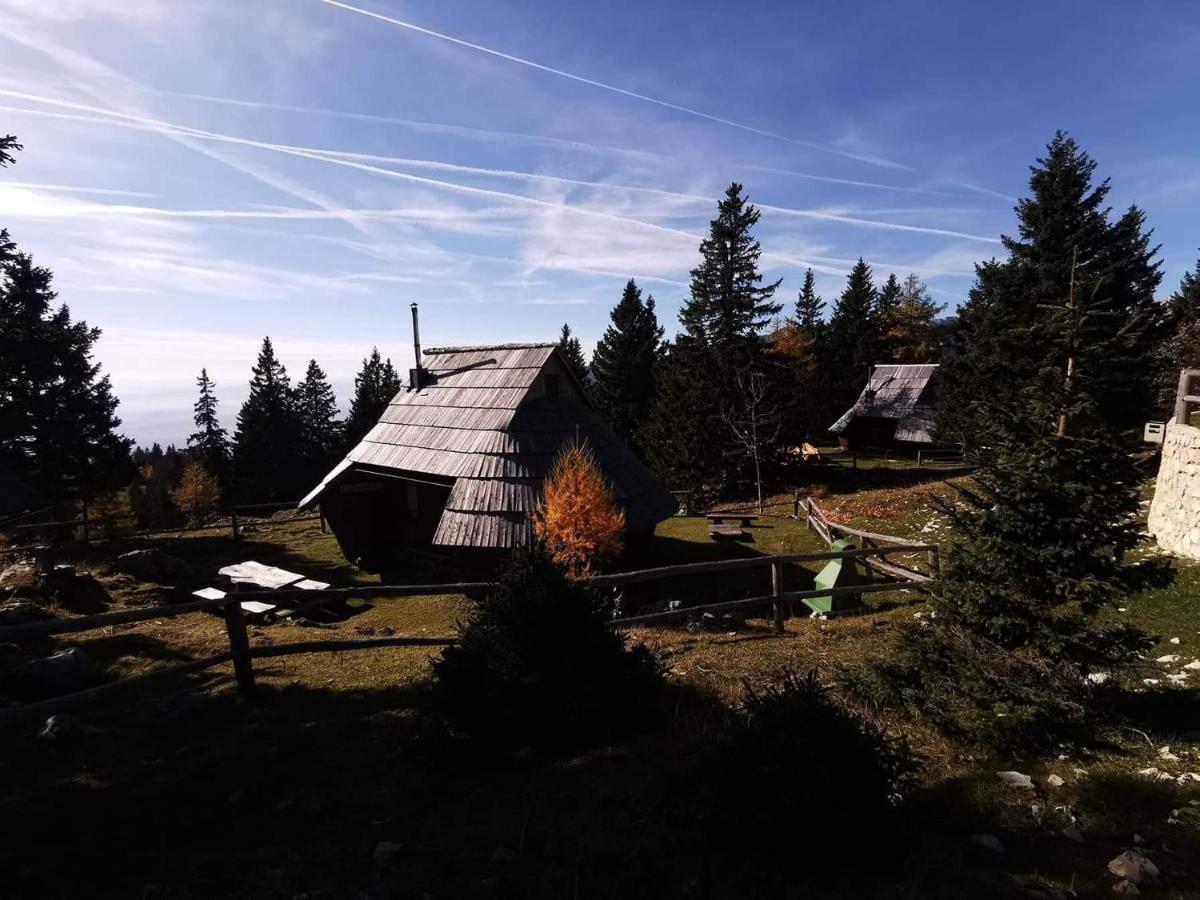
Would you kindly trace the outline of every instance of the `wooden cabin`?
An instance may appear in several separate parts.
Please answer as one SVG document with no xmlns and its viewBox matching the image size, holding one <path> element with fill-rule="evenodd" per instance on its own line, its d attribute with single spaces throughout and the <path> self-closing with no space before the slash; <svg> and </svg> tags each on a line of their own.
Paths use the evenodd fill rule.
<svg viewBox="0 0 1200 900">
<path fill-rule="evenodd" d="M 844 447 L 857 450 L 865 447 L 914 450 L 934 446 L 933 429 L 937 384 L 938 364 L 914 365 L 874 365 L 867 385 L 855 403 L 829 430 L 838 435 L 839 443 Z"/>
<path fill-rule="evenodd" d="M 368 571 L 401 573 L 407 558 L 439 558 L 458 569 L 488 569 L 506 551 L 532 541 L 532 515 L 541 500 L 543 482 L 560 447 L 576 438 L 588 444 L 626 517 L 630 541 L 652 533 L 656 525 L 676 512 L 676 501 L 597 412 L 554 343 L 427 349 L 420 369 L 411 371 L 408 385 L 395 396 L 375 427 L 299 504 L 303 510 L 319 505 L 346 557 Z"/>
</svg>

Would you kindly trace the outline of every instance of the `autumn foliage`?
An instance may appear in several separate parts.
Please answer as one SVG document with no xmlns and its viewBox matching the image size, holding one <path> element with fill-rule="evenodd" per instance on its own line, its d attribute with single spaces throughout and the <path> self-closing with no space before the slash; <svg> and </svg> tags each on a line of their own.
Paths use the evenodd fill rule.
<svg viewBox="0 0 1200 900">
<path fill-rule="evenodd" d="M 534 521 L 536 534 L 545 544 L 554 561 L 564 566 L 572 578 L 592 573 L 597 566 L 621 553 L 625 514 L 617 508 L 611 488 L 604 479 L 591 452 L 582 443 L 570 443 L 560 451 L 544 484 L 544 499 Z"/>
<path fill-rule="evenodd" d="M 220 488 L 215 476 L 208 472 L 200 462 L 194 461 L 188 463 L 183 472 L 179 486 L 170 493 L 175 504 L 193 522 L 199 521 L 205 513 L 214 508 L 220 500 Z"/>
</svg>

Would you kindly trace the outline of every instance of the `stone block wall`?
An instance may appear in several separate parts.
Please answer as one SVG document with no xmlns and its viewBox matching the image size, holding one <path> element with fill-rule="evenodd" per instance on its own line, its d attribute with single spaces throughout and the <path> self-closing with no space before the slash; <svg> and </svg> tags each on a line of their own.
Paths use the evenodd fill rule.
<svg viewBox="0 0 1200 900">
<path fill-rule="evenodd" d="M 1155 492 L 1150 511 L 1148 528 L 1162 548 L 1179 555 L 1200 558 L 1200 428 L 1171 422 L 1167 427 Z"/>
</svg>

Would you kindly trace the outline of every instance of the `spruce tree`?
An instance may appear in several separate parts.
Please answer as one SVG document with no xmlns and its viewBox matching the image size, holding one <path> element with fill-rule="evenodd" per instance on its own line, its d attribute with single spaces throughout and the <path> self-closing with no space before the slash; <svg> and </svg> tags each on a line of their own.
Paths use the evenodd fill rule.
<svg viewBox="0 0 1200 900">
<path fill-rule="evenodd" d="M 291 499 L 302 487 L 300 472 L 299 424 L 293 394 L 285 367 L 277 358 L 270 338 L 265 336 L 256 363 L 252 369 L 249 394 L 238 415 L 233 450 L 234 480 L 240 499 L 256 502 Z"/>
<path fill-rule="evenodd" d="M 1001 236 L 1010 257 L 1004 261 L 991 260 L 977 267 L 977 281 L 959 312 L 963 350 L 948 361 L 941 373 L 939 428 L 946 439 L 975 446 L 980 427 L 969 411 L 989 393 L 1013 396 L 1032 380 L 1049 355 L 1058 351 L 1043 328 L 1047 306 L 1062 302 L 1070 290 L 1073 272 L 1077 283 L 1092 285 L 1108 314 L 1087 323 L 1096 333 L 1085 336 L 1088 343 L 1106 342 L 1108 337 L 1126 336 L 1108 343 L 1109 359 L 1103 379 L 1102 420 L 1120 431 L 1143 421 L 1152 403 L 1154 374 L 1144 363 L 1164 336 L 1162 309 L 1153 297 L 1162 275 L 1142 213 L 1135 205 L 1114 221 L 1105 201 L 1110 190 L 1108 179 L 1094 185 L 1096 163 L 1070 137 L 1059 131 L 1031 169 L 1030 194 L 1017 204 L 1018 237 Z"/>
<path fill-rule="evenodd" d="M 877 295 L 870 267 L 861 257 L 847 277 L 847 285 L 834 307 L 827 330 L 828 364 L 832 382 L 830 389 L 837 406 L 844 408 L 855 400 L 867 381 L 871 365 L 877 362 L 881 346 L 881 330 L 876 308 Z"/>
<path fill-rule="evenodd" d="M 726 363 L 736 364 L 751 353 L 757 342 L 757 334 L 782 310 L 782 305 L 771 301 L 782 279 L 765 285 L 758 266 L 762 248 L 751 232 L 762 214 L 744 197 L 742 186 L 735 182 L 730 185 L 718 206 L 718 216 L 710 222 L 710 234 L 700 244 L 701 264 L 691 271 L 690 297 L 680 311 L 680 321 L 690 339 L 726 357 Z"/>
<path fill-rule="evenodd" d="M 1084 735 L 1095 725 L 1097 709 L 1090 696 L 1088 674 L 1132 665 L 1152 642 L 1134 627 L 1107 624 L 1104 613 L 1135 586 L 1161 580 L 1166 570 L 1157 562 L 1131 564 L 1126 556 L 1139 540 L 1137 517 L 1141 479 L 1133 459 L 1105 420 L 1109 361 L 1130 336 L 1099 323 L 1119 316 L 1097 282 L 1079 282 L 1063 299 L 1042 309 L 1039 324 L 1047 354 L 1033 377 L 1012 394 L 992 394 L 978 402 L 974 413 L 984 431 L 973 486 L 960 488 L 959 502 L 945 507 L 954 531 L 934 599 L 935 618 L 903 630 L 895 653 L 872 664 L 859 686 L 923 716 L 950 733 L 999 748 L 1045 746 L 1063 737 Z"/>
<path fill-rule="evenodd" d="M 197 430 L 188 437 L 187 446 L 193 455 L 203 466 L 206 472 L 214 476 L 223 484 L 228 478 L 230 462 L 230 445 L 227 430 L 221 426 L 217 412 L 218 402 L 215 393 L 215 384 L 207 374 L 206 367 L 202 369 L 197 381 L 199 396 L 194 406 L 194 423 Z"/>
<path fill-rule="evenodd" d="M 29 254 L 17 252 L 6 232 L 0 232 L 0 335 L 4 335 L 0 356 L 0 460 L 39 489 L 52 501 L 59 517 L 67 514 L 70 502 L 90 500 L 127 482 L 129 475 L 129 449 L 132 442 L 118 433 L 117 403 L 108 376 L 100 376 L 100 365 L 92 360 L 93 349 L 101 331 L 82 321 L 72 321 L 67 305 L 53 306 L 58 294 L 52 289 L 52 272 L 34 264 Z"/>
<path fill-rule="evenodd" d="M 806 270 L 803 286 L 798 296 L 795 306 L 795 320 L 811 337 L 818 338 L 825 324 L 823 319 L 822 312 L 826 304 L 824 300 L 816 293 L 814 271 L 810 268 Z"/>
<path fill-rule="evenodd" d="M 710 222 L 710 233 L 700 244 L 701 264 L 691 271 L 690 295 L 678 314 L 683 330 L 660 366 L 659 395 L 642 438 L 653 467 L 670 482 L 693 490 L 730 488 L 747 469 L 725 445 L 714 446 L 713 436 L 725 433 L 721 415 L 739 405 L 733 372 L 757 370 L 764 361 L 760 333 L 783 308 L 771 300 L 781 281 L 764 284 L 758 266 L 762 248 L 752 232 L 761 212 L 747 201 L 740 184 L 732 183 L 719 203 L 717 217 Z"/>
<path fill-rule="evenodd" d="M 649 296 L 643 301 L 641 290 L 631 278 L 626 285 L 620 300 L 610 313 L 611 322 L 598 343 L 592 357 L 592 395 L 598 407 L 616 431 L 636 450 L 639 445 L 640 431 L 656 396 L 656 368 L 660 355 L 664 329 L 658 325 L 653 297 Z"/>
<path fill-rule="evenodd" d="M 0 138 L 0 168 L 4 168 L 15 163 L 15 158 L 12 156 L 11 151 L 19 151 L 24 148 L 18 143 L 16 137 L 12 135 L 8 135 Z"/>
<path fill-rule="evenodd" d="M 1178 289 L 1167 301 L 1169 318 L 1172 324 L 1177 327 L 1183 323 L 1193 323 L 1200 320 L 1200 260 L 1198 260 L 1194 272 L 1185 272 Z"/>
<path fill-rule="evenodd" d="M 304 480 L 306 484 L 314 483 L 329 469 L 344 446 L 344 439 L 335 396 L 326 374 L 313 358 L 309 363 L 303 380 L 297 385 L 294 396 L 299 429 L 299 446 Z"/>
<path fill-rule="evenodd" d="M 573 336 L 568 324 L 564 323 L 562 327 L 558 344 L 560 350 L 564 356 L 571 370 L 583 385 L 588 385 L 588 366 L 583 352 L 581 343 L 577 337 Z"/>
<path fill-rule="evenodd" d="M 399 377 L 389 358 L 384 361 L 376 346 L 365 360 L 355 380 L 355 391 L 345 424 L 345 436 L 348 446 L 353 447 L 374 427 L 392 399 L 402 387 Z"/>
</svg>

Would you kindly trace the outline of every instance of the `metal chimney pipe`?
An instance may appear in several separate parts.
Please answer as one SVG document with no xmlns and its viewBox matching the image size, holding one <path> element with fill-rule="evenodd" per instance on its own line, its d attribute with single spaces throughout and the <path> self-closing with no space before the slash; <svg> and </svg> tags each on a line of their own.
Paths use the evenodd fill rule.
<svg viewBox="0 0 1200 900">
<path fill-rule="evenodd" d="M 412 383 L 411 387 L 415 390 L 420 389 L 421 361 L 421 353 L 418 318 L 418 304 L 412 301 L 411 307 L 414 343 L 415 363 L 415 367 L 412 374 Z"/>
</svg>

